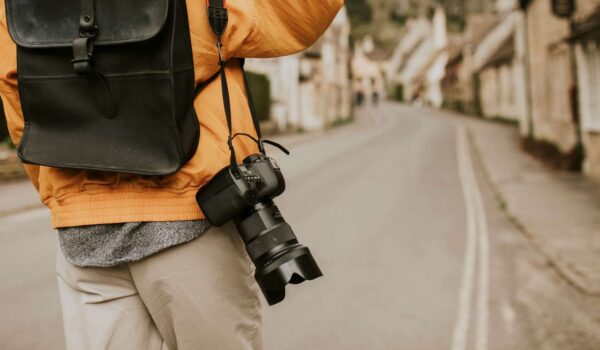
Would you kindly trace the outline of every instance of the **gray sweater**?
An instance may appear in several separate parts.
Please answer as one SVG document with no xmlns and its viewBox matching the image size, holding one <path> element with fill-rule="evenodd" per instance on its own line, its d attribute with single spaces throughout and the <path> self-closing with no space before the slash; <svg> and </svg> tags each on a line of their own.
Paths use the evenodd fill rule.
<svg viewBox="0 0 600 350">
<path fill-rule="evenodd" d="M 151 255 L 173 246 L 188 242 L 199 237 L 211 227 L 207 220 L 197 221 L 161 222 L 145 222 L 99 225 L 64 228 L 58 230 L 61 249 L 67 261 L 79 267 L 108 267 L 140 260 Z"/>
</svg>

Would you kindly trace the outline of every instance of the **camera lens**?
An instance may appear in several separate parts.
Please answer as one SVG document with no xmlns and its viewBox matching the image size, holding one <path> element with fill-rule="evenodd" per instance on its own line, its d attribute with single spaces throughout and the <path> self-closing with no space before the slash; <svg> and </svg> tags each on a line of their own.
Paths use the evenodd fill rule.
<svg viewBox="0 0 600 350">
<path fill-rule="evenodd" d="M 286 223 L 276 205 L 271 201 L 264 201 L 256 204 L 248 214 L 236 220 L 236 225 L 241 236 L 245 243 L 249 255 L 256 267 L 255 277 L 270 306 L 282 301 L 285 297 L 285 287 L 288 283 L 296 284 L 322 276 L 322 273 L 308 248 L 299 243 L 290 225 Z"/>
</svg>

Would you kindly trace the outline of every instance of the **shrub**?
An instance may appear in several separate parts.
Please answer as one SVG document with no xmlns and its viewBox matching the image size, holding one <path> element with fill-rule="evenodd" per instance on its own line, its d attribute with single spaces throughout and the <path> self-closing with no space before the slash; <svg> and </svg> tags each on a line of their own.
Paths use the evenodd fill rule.
<svg viewBox="0 0 600 350">
<path fill-rule="evenodd" d="M 393 100 L 400 102 L 405 102 L 404 99 L 404 86 L 401 84 L 396 84 L 393 89 L 392 96 Z"/>
<path fill-rule="evenodd" d="M 251 72 L 247 72 L 248 83 L 250 87 L 254 102 L 256 112 L 260 121 L 265 121 L 270 119 L 271 98 L 270 89 L 270 81 L 266 75 Z"/>
<path fill-rule="evenodd" d="M 523 149 L 552 167 L 557 169 L 577 172 L 581 172 L 583 168 L 583 163 L 585 159 L 585 151 L 581 143 L 576 145 L 568 152 L 562 152 L 558 146 L 550 141 L 533 139 L 532 137 L 523 138 L 522 145 Z"/>
<path fill-rule="evenodd" d="M 351 35 L 353 39 L 358 39 L 371 32 L 370 27 L 372 21 L 373 15 L 373 11 L 371 6 L 367 0 L 346 0 L 345 5 L 347 10 L 351 25 Z"/>
</svg>

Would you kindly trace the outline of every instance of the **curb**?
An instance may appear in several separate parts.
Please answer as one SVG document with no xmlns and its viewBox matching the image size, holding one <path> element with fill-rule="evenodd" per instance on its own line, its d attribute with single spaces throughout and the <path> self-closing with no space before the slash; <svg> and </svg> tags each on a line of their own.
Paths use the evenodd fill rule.
<svg viewBox="0 0 600 350">
<path fill-rule="evenodd" d="M 555 270 L 560 277 L 580 292 L 589 296 L 600 297 L 600 280 L 597 281 L 589 277 L 583 272 L 581 268 L 563 258 L 560 253 L 550 248 L 541 236 L 530 230 L 516 214 L 511 211 L 510 205 L 503 194 L 499 186 L 493 181 L 488 168 L 485 163 L 483 155 L 475 140 L 474 132 L 469 125 L 463 124 L 467 131 L 468 141 L 474 156 L 474 163 L 481 171 L 485 180 L 490 186 L 501 207 L 509 219 L 532 244 L 537 251 L 547 260 L 549 265 Z"/>
</svg>

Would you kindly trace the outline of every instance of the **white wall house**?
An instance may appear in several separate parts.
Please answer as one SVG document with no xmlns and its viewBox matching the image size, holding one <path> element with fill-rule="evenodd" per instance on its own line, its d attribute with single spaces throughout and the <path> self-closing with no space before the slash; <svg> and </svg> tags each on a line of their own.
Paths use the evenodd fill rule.
<svg viewBox="0 0 600 350">
<path fill-rule="evenodd" d="M 368 106 L 375 104 L 375 95 L 378 99 L 384 97 L 386 93 L 385 88 L 384 61 L 379 59 L 374 59 L 372 54 L 375 50 L 375 46 L 372 38 L 367 36 L 364 40 L 355 45 L 352 61 L 353 83 L 353 91 L 357 97 L 360 93 L 364 98 L 364 104 Z"/>
<path fill-rule="evenodd" d="M 522 133 L 527 134 L 528 116 L 526 69 L 525 62 L 526 57 L 525 50 L 524 18 L 522 13 L 513 6 L 509 6 L 512 2 L 507 0 L 499 3 L 505 12 L 501 14 L 502 19 L 479 43 L 473 52 L 473 69 L 479 73 L 481 113 L 486 117 L 500 118 L 517 121 L 522 127 Z"/>
<path fill-rule="evenodd" d="M 443 101 L 441 82 L 445 73 L 445 68 L 448 61 L 447 47 L 448 43 L 446 24 L 446 16 L 442 7 L 437 7 L 431 20 L 421 18 L 413 21 L 408 24 L 406 33 L 398 45 L 386 67 L 386 73 L 391 83 L 402 87 L 405 102 L 406 101 L 420 100 L 426 103 L 441 108 Z"/>
<path fill-rule="evenodd" d="M 325 128 L 339 119 L 349 118 L 351 114 L 351 82 L 349 78 L 350 48 L 349 42 L 350 30 L 350 25 L 345 8 L 342 8 L 330 27 L 322 37 L 315 45 L 304 52 L 286 57 L 267 59 L 248 59 L 246 65 L 248 71 L 265 74 L 270 79 L 272 104 L 271 109 L 271 116 L 280 131 L 290 130 L 313 130 Z"/>
<path fill-rule="evenodd" d="M 406 61 L 414 52 L 417 46 L 421 44 L 430 33 L 431 27 L 429 22 L 426 18 L 410 19 L 403 34 L 399 42 L 388 61 L 385 65 L 384 69 L 386 75 L 391 82 L 399 82 L 400 74 L 402 67 Z"/>
</svg>

